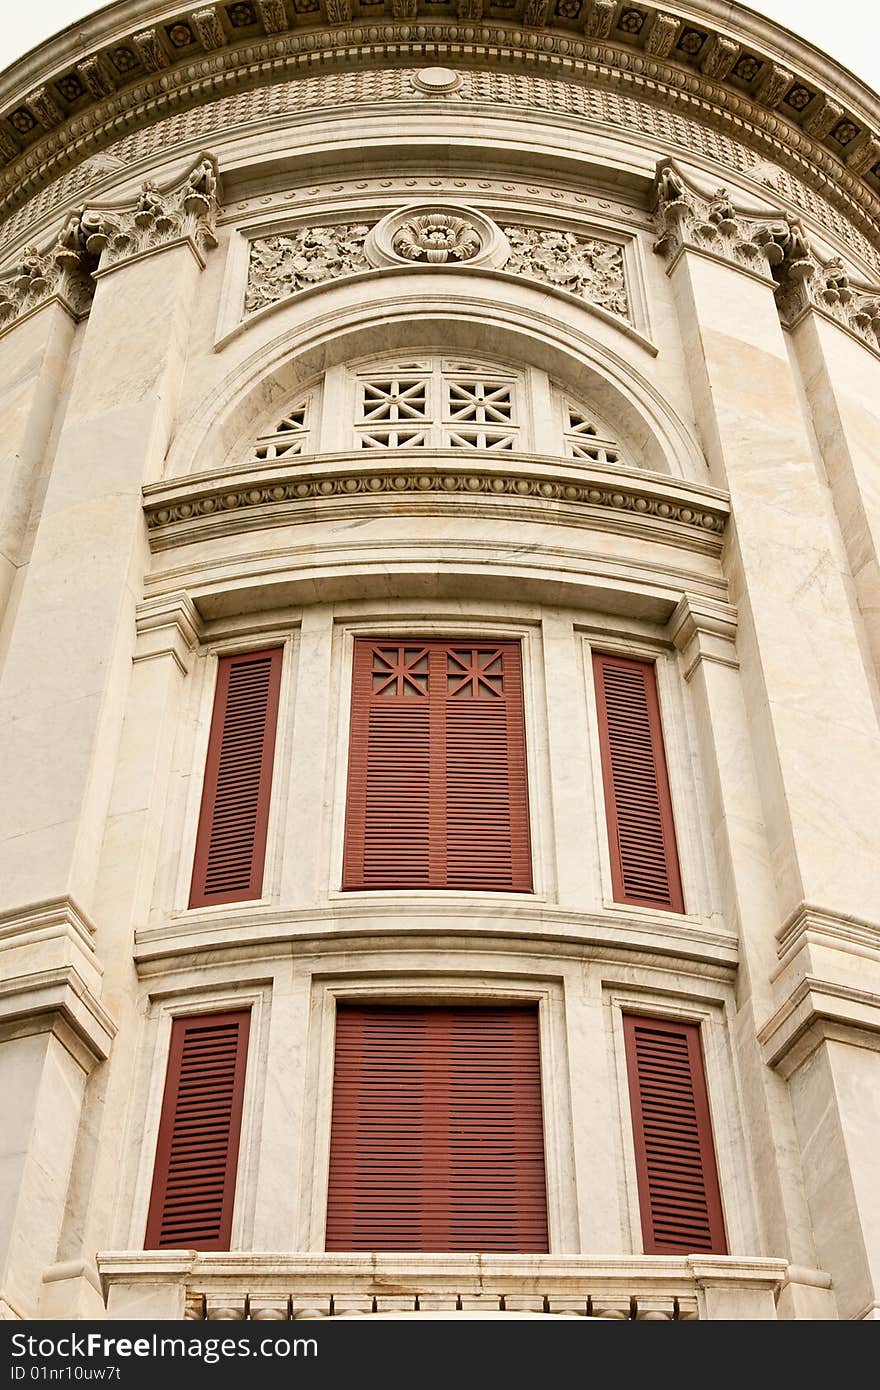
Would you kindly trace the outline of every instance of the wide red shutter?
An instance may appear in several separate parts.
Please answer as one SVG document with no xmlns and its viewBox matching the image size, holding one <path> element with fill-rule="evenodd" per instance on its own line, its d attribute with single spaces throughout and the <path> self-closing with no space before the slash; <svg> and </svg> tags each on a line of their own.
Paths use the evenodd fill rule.
<svg viewBox="0 0 880 1390">
<path fill-rule="evenodd" d="M 727 1253 L 721 1202 L 698 1025 L 625 1014 L 624 1029 L 644 1250 L 646 1254 Z"/>
<path fill-rule="evenodd" d="M 338 1010 L 326 1246 L 327 1250 L 547 1252 L 548 1247 L 537 1010 L 526 1007 L 342 1007 Z"/>
<path fill-rule="evenodd" d="M 144 1248 L 223 1250 L 229 1249 L 240 1133 L 249 1020 L 249 1012 L 235 1012 L 174 1019 Z"/>
<path fill-rule="evenodd" d="M 599 724 L 601 757 L 614 901 L 684 912 L 684 907 L 654 668 L 651 663 L 599 653 L 592 654 Z"/>
<path fill-rule="evenodd" d="M 217 683 L 208 748 L 189 906 L 195 907 L 260 898 L 262 888 L 281 673 L 282 649 L 276 648 L 221 657 L 218 664 Z"/>
<path fill-rule="evenodd" d="M 343 883 L 343 889 L 435 888 L 530 891 L 532 886 L 520 645 L 515 642 L 360 640 L 355 642 Z"/>
</svg>

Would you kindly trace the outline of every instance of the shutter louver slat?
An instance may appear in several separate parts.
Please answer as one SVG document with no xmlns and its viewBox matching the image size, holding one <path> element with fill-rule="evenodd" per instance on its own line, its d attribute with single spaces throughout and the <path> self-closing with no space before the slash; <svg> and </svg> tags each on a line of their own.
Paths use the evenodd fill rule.
<svg viewBox="0 0 880 1390">
<path fill-rule="evenodd" d="M 544 1251 L 548 1250 L 537 1011 L 526 1008 L 433 1008 L 341 1006 L 338 1012 L 326 1246 L 327 1250 L 491 1251 Z"/>
<path fill-rule="evenodd" d="M 205 773 L 189 907 L 194 907 L 259 898 L 262 890 L 280 684 L 282 649 L 277 648 L 220 657 Z"/>
<path fill-rule="evenodd" d="M 145 1242 L 146 1249 L 166 1248 L 229 1249 L 240 1133 L 249 1020 L 247 1011 L 176 1019 L 173 1024 Z"/>
<path fill-rule="evenodd" d="M 646 1254 L 707 1252 L 725 1255 L 727 1251 L 698 1025 L 626 1015 L 623 1020 L 644 1248 Z"/>
<path fill-rule="evenodd" d="M 358 640 L 355 644 L 343 879 L 343 889 L 432 888 L 532 891 L 520 648 L 513 642 L 472 645 L 449 641 L 405 642 Z"/>
<path fill-rule="evenodd" d="M 614 901 L 683 912 L 684 908 L 654 668 L 651 664 L 594 652 L 593 663 L 600 736 L 600 746 Z"/>
</svg>

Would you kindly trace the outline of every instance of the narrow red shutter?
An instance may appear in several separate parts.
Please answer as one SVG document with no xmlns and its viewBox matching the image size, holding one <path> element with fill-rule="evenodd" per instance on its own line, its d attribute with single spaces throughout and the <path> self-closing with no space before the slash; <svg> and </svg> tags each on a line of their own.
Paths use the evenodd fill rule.
<svg viewBox="0 0 880 1390">
<path fill-rule="evenodd" d="M 592 654 L 599 723 L 601 757 L 612 874 L 614 901 L 684 912 L 684 907 L 654 668 L 653 664 L 600 653 Z"/>
<path fill-rule="evenodd" d="M 342 1007 L 338 1011 L 326 1245 L 327 1250 L 547 1252 L 548 1247 L 537 1010 L 523 1007 Z"/>
<path fill-rule="evenodd" d="M 229 1250 L 240 1134 L 249 1019 L 247 1011 L 174 1019 L 144 1248 Z"/>
<path fill-rule="evenodd" d="M 355 645 L 343 882 L 344 889 L 430 887 L 529 892 L 532 886 L 521 660 L 517 642 L 383 641 L 358 640 Z"/>
<path fill-rule="evenodd" d="M 727 1253 L 721 1202 L 698 1025 L 688 1023 L 624 1015 L 624 1029 L 644 1250 L 646 1254 L 681 1254 L 691 1252 Z"/>
<path fill-rule="evenodd" d="M 276 648 L 220 657 L 206 764 L 189 906 L 195 907 L 260 898 L 262 889 L 280 685 L 282 649 Z"/>
</svg>

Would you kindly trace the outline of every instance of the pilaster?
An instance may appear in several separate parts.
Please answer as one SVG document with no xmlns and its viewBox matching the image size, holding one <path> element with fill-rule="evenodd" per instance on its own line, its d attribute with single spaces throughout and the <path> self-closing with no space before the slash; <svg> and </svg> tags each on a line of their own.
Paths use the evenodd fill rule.
<svg viewBox="0 0 880 1390">
<path fill-rule="evenodd" d="M 7 752 L 7 777 L 22 793 L 0 813 L 0 880 L 9 906 L 47 896 L 71 896 L 90 907 L 133 653 L 135 615 L 148 555 L 140 488 L 160 475 L 175 412 L 200 261 L 197 228 L 212 221 L 216 206 L 214 166 L 204 158 L 178 191 L 161 195 L 147 189 L 131 214 L 84 214 L 82 226 L 89 253 L 100 254 L 97 286 L 82 345 L 0 685 L 0 737 Z"/>
<path fill-rule="evenodd" d="M 737 613 L 731 605 L 685 593 L 669 621 L 668 631 L 678 650 L 697 716 L 695 723 L 701 742 L 702 764 L 707 774 L 709 825 L 724 903 L 725 920 L 737 926 L 740 943 L 740 967 L 737 982 L 737 1007 L 732 1029 L 743 1086 L 742 1100 L 748 1119 L 746 1128 L 758 1183 L 755 1193 L 767 1252 L 784 1256 L 796 1266 L 816 1272 L 817 1259 L 788 1090 L 780 1077 L 767 1067 L 755 1040 L 759 1026 L 774 1009 L 772 976 L 777 965 L 775 933 L 780 916 L 773 867 L 769 853 L 736 645 Z M 785 1304 L 798 1317 L 800 1284 L 793 1283 Z M 812 1304 L 828 1294 L 810 1292 Z"/>
<path fill-rule="evenodd" d="M 92 1265 L 95 1250 L 108 1238 L 114 1210 L 118 1156 L 125 1143 L 125 1120 L 139 1035 L 139 996 L 131 949 L 133 929 L 147 921 L 153 892 L 174 747 L 186 678 L 202 631 L 201 617 L 187 592 L 177 592 L 144 601 L 136 609 L 137 634 L 132 669 L 95 889 L 97 940 L 104 966 L 103 997 L 120 1025 L 111 1063 L 89 1089 L 83 1104 L 76 1165 L 68 1191 L 57 1257 L 59 1263 L 46 1272 L 40 1310 L 41 1317 L 95 1316 L 78 1310 L 93 1301 L 98 1279 Z"/>
<path fill-rule="evenodd" d="M 27 530 L 60 397 L 76 324 L 88 311 L 94 286 L 89 271 L 95 267 L 79 236 L 78 217 L 72 217 L 45 253 L 32 246 L 24 247 L 15 266 L 0 279 L 0 513 L 0 616 L 2 620 L 17 574 L 25 558 Z"/>
<path fill-rule="evenodd" d="M 784 322 L 788 325 L 826 472 L 871 652 L 875 674 L 880 676 L 880 486 L 877 474 L 877 440 L 880 435 L 880 291 L 854 281 L 840 260 L 825 262 L 812 253 L 809 274 L 784 279 L 776 296 Z"/>
<path fill-rule="evenodd" d="M 6 1298 L 21 1316 L 35 1316 L 39 1303 L 55 1312 L 90 1301 L 88 1273 L 70 1274 L 42 1283 L 44 1274 L 83 1262 L 71 1225 L 82 1231 L 83 1199 L 70 1185 L 75 1155 L 77 1182 L 91 1179 L 94 1138 L 111 1068 L 101 1067 L 85 1088 L 93 1062 L 107 1057 L 114 1028 L 106 1011 L 119 1004 L 118 1023 L 129 1023 L 135 992 L 119 988 L 131 967 L 129 923 L 148 882 L 157 786 L 161 786 L 167 716 L 198 624 L 194 608 L 181 598 L 164 617 L 152 606 L 142 613 L 142 649 L 135 651 L 138 606 L 148 557 L 141 487 L 160 476 L 183 375 L 191 308 L 216 209 L 214 163 L 204 157 L 176 190 L 145 189 L 133 209 L 86 213 L 70 234 L 85 255 L 97 260 L 95 292 L 80 348 L 0 681 L 0 732 L 7 782 L 17 793 L 0 804 L 0 877 L 4 968 L 2 1065 L 10 1067 L 4 1093 L 13 1097 L 4 1186 L 10 1195 L 5 1246 L 13 1272 Z M 128 834 L 141 842 L 101 876 L 102 850 L 111 863 L 125 819 Z M 130 691 L 138 697 L 130 713 L 128 759 L 116 770 Z M 116 1148 L 109 1136 L 104 1191 L 113 1191 Z"/>
<path fill-rule="evenodd" d="M 763 812 L 783 918 L 802 900 L 829 903 L 839 912 L 869 917 L 880 892 L 880 743 L 871 688 L 861 655 L 859 624 L 853 613 L 840 537 L 821 482 L 777 308 L 775 274 L 796 278 L 809 263 L 809 249 L 797 223 L 739 217 L 723 190 L 711 201 L 687 187 L 680 172 L 668 163 L 660 168 L 658 191 L 659 246 L 667 255 L 698 420 L 715 483 L 730 490 L 732 515 L 723 559 L 739 614 L 738 654 Z"/>
<path fill-rule="evenodd" d="M 718 664 L 701 661 L 695 672 L 716 747 L 724 747 L 725 725 L 740 729 L 740 755 L 718 768 L 718 784 L 751 823 L 751 872 L 737 875 L 729 833 L 726 858 L 743 896 L 736 904 L 756 1019 L 743 1034 L 743 1054 L 756 1080 L 765 1074 L 755 1058 L 754 1035 L 758 1030 L 766 1060 L 787 1076 L 797 1145 L 791 1145 L 786 1124 L 770 1124 L 780 1152 L 800 1150 L 809 1215 L 785 1213 L 790 1233 L 814 1231 L 819 1264 L 831 1275 L 840 1317 L 856 1317 L 876 1300 L 876 1270 L 880 1261 L 880 1218 L 867 1181 L 869 1147 L 880 1145 L 877 1056 L 857 1028 L 827 1036 L 818 1000 L 788 926 L 807 903 L 823 903 L 834 920 L 872 920 L 880 887 L 880 743 L 870 675 L 863 659 L 861 621 L 852 604 L 844 548 L 814 452 L 780 318 L 776 285 L 798 286 L 814 275 L 812 252 L 796 222 L 742 218 L 720 191 L 713 203 L 689 187 L 679 171 L 667 164 L 660 172 L 658 189 L 659 247 L 667 253 L 698 418 L 714 479 L 730 491 L 732 513 L 724 559 L 739 617 L 737 649 L 742 676 L 723 716 Z M 842 955 L 825 955 L 827 996 L 847 1000 L 851 1011 L 867 1009 Z M 804 1281 L 803 1306 L 822 1298 L 817 1284 Z M 743 771 L 752 764 L 758 796 L 746 793 Z M 685 619 L 678 626 L 686 651 L 695 646 Z M 792 1262 L 812 1268 L 816 1261 L 792 1250 Z M 753 258 L 755 245 L 766 256 L 766 272 Z M 777 1086 L 767 1079 L 768 1114 Z M 811 1042 L 800 1054 L 794 1046 L 807 1033 Z"/>
</svg>

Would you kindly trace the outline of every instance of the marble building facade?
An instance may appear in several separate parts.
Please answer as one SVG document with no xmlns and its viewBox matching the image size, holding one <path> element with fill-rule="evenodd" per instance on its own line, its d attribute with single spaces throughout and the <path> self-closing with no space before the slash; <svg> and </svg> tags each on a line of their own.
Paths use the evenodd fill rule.
<svg viewBox="0 0 880 1390">
<path fill-rule="evenodd" d="M 607 0 L 268 0 L 199 6 L 119 0 L 24 57 L 0 77 L 0 1067 L 6 1119 L 0 1139 L 0 1306 L 6 1318 L 267 1318 L 444 1311 L 628 1318 L 880 1318 L 880 99 L 834 62 L 753 11 L 710 0 L 663 6 Z M 533 1009 L 538 1031 L 547 1236 L 540 1250 L 327 1249 L 336 1027 L 340 1009 Z M 518 651 L 529 881 L 391 881 L 349 875 L 357 651 L 367 639 L 385 650 Z M 249 1018 L 226 1248 L 146 1244 L 175 1024 L 212 1015 Z M 692 1029 L 703 1061 L 725 1242 L 647 1254 L 625 1028 L 633 1016 Z M 256 889 L 194 894 L 220 674 L 236 656 L 280 651 Z M 595 654 L 652 671 L 680 889 L 664 906 L 620 890 Z"/>
</svg>

